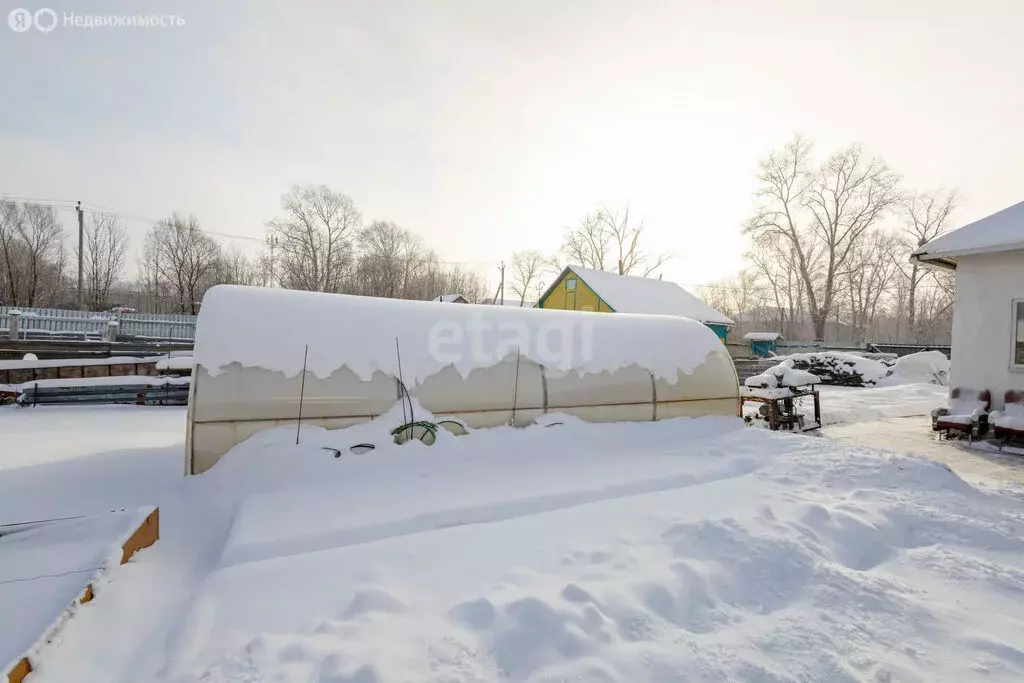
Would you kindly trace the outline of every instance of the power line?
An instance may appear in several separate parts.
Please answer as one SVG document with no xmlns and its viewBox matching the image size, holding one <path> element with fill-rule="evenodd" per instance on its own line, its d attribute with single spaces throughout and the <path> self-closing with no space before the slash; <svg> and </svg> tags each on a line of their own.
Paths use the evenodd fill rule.
<svg viewBox="0 0 1024 683">
<path fill-rule="evenodd" d="M 73 208 L 77 205 L 77 200 L 63 200 L 39 198 L 0 194 L 0 201 L 15 201 L 23 203 L 30 202 L 36 204 L 54 206 L 61 205 L 60 209 L 68 207 Z"/>
</svg>

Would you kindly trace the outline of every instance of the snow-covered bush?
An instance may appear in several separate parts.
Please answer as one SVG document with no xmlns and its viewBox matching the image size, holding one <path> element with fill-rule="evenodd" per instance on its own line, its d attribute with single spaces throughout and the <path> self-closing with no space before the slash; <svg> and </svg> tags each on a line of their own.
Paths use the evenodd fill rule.
<svg viewBox="0 0 1024 683">
<path fill-rule="evenodd" d="M 878 384 L 883 385 L 889 385 L 919 383 L 934 384 L 944 386 L 948 385 L 948 381 L 950 369 L 950 360 L 942 353 L 938 351 L 927 351 L 907 355 L 897 359 L 891 370 L 891 374 Z"/>
</svg>

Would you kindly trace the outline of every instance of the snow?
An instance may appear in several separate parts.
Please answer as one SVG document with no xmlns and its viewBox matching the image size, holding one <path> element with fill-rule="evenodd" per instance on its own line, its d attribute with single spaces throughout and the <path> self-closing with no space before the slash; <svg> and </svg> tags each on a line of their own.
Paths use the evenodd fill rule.
<svg viewBox="0 0 1024 683">
<path fill-rule="evenodd" d="M 853 423 L 867 423 L 878 420 L 929 415 L 932 410 L 946 404 L 948 391 L 946 387 L 928 384 L 909 384 L 880 388 L 870 387 L 818 386 L 822 425 Z M 797 398 L 796 409 L 809 420 L 813 418 L 813 404 L 811 398 Z M 744 406 L 745 414 L 753 415 L 758 410 L 755 404 L 748 404 Z M 764 389 L 746 389 L 766 396 Z"/>
<path fill-rule="evenodd" d="M 299 447 L 293 429 L 266 430 L 237 447 L 205 475 L 180 477 L 184 411 L 177 409 L 68 409 L 0 410 L 0 427 L 13 451 L 36 454 L 0 476 L 0 519 L 24 504 L 34 514 L 81 514 L 137 504 L 141 497 L 162 508 L 162 539 L 126 566 L 64 629 L 59 646 L 45 649 L 32 683 L 110 682 L 497 683 L 724 681 L 1019 681 L 1024 674 L 1024 521 L 1022 489 L 971 486 L 934 461 L 811 438 L 743 428 L 738 418 L 677 419 L 654 423 L 589 424 L 554 414 L 531 428 L 475 430 L 459 438 L 442 431 L 435 445 L 393 445 L 387 433 L 402 411 L 344 430 L 304 429 Z M 933 384 L 866 389 L 823 388 L 823 404 L 833 397 L 867 406 L 871 395 L 895 407 L 946 390 Z M 90 443 L 78 458 L 48 461 L 51 453 Z M 177 440 L 173 447 L 138 448 L 142 436 Z M 376 451 L 353 456 L 350 445 L 376 442 Z"/>
<path fill-rule="evenodd" d="M 866 385 L 873 385 L 888 375 L 889 369 L 884 363 L 857 355 L 832 351 L 824 352 L 802 353 L 776 357 L 782 364 L 791 367 L 803 365 L 813 369 L 820 375 L 827 373 L 821 378 L 826 384 L 844 377 L 860 376 L 862 382 Z"/>
<path fill-rule="evenodd" d="M 1024 403 L 1014 403 L 1006 403 L 1004 409 L 1000 411 L 993 411 L 989 416 L 989 422 L 993 425 L 1004 428 L 1018 430 L 1024 430 Z"/>
<path fill-rule="evenodd" d="M 819 389 L 823 424 L 850 423 L 865 423 L 881 419 L 907 417 L 919 415 L 929 415 L 932 409 L 947 404 L 948 388 L 929 384 L 909 384 L 889 387 L 866 388 L 823 386 Z"/>
<path fill-rule="evenodd" d="M 0 620 L 0 677 L 26 655 L 39 649 L 45 636 L 52 635 L 50 629 L 60 624 L 62 615 L 81 596 L 87 585 L 120 563 L 122 546 L 152 510 L 152 507 L 73 519 L 0 525 L 0 614 L 18 617 Z"/>
<path fill-rule="evenodd" d="M 656 314 L 681 316 L 702 322 L 732 325 L 733 321 L 675 283 L 658 279 L 619 275 L 615 273 L 571 265 L 566 267 L 574 272 L 595 292 L 618 313 Z"/>
<path fill-rule="evenodd" d="M 795 369 L 784 364 L 780 364 L 771 368 L 760 374 L 747 378 L 744 383 L 747 388 L 755 388 L 772 389 L 780 387 L 787 387 L 792 388 L 822 383 L 818 377 L 806 371 Z"/>
<path fill-rule="evenodd" d="M 103 386 L 127 386 L 132 385 L 151 386 L 174 385 L 186 385 L 190 383 L 190 377 L 135 376 L 131 375 L 125 376 L 107 376 L 87 378 L 73 378 L 34 380 L 20 384 L 21 392 L 31 387 L 38 388 L 80 387 Z"/>
<path fill-rule="evenodd" d="M 38 360 L 38 357 L 33 353 L 26 353 L 23 357 L 24 362 L 25 361 L 34 361 Z"/>
<path fill-rule="evenodd" d="M 756 396 L 766 398 L 789 398 L 793 397 L 793 391 L 789 388 L 773 388 L 751 387 L 741 387 L 741 395 Z"/>
<path fill-rule="evenodd" d="M 1024 431 L 1024 416 L 1018 415 L 1011 415 L 1001 412 L 992 420 L 990 420 L 990 424 L 994 424 L 996 427 Z"/>
<path fill-rule="evenodd" d="M 934 239 L 914 252 L 914 256 L 924 261 L 940 259 L 954 259 L 959 256 L 1017 249 L 1024 249 L 1024 203 L 1023 201 L 991 215 Z"/>
<path fill-rule="evenodd" d="M 973 417 L 981 414 L 987 412 L 989 405 L 989 401 L 981 399 L 981 392 L 977 390 L 967 389 L 958 389 L 958 395 L 954 398 L 950 397 L 947 419 L 954 417 Z"/>
<path fill-rule="evenodd" d="M 944 386 L 948 384 L 950 368 L 950 360 L 942 353 L 938 351 L 927 351 L 907 355 L 898 358 L 890 370 L 891 374 L 877 381 L 877 386 L 889 386 L 902 384 L 930 383 Z"/>
<path fill-rule="evenodd" d="M 103 406 L 39 406 L 28 409 L 15 406 L 0 406 L 0 434 L 4 435 L 0 451 L 0 523 L 20 520 L 109 511 L 115 504 L 107 502 L 83 509 L 76 502 L 74 479 L 81 478 L 85 487 L 102 485 L 96 480 L 112 473 L 123 474 L 132 470 L 126 481 L 153 479 L 152 472 L 134 472 L 134 465 L 147 465 L 146 461 L 128 462 L 126 458 L 111 457 L 102 461 L 97 457 L 117 450 L 126 455 L 152 454 L 170 449 L 173 462 L 167 472 L 175 477 L 181 475 L 182 441 L 185 430 L 185 409 L 176 407 Z M 21 489 L 20 474 L 32 472 L 68 475 L 72 469 L 63 462 L 72 459 L 82 468 L 67 482 L 69 489 L 53 499 L 68 503 L 69 507 L 53 508 L 53 502 L 37 509 L 35 501 L 45 501 L 49 493 L 60 490 L 46 482 L 47 476 L 36 482 L 43 488 L 33 492 L 33 497 L 19 496 L 10 498 Z M 134 506 L 153 504 L 151 500 L 145 495 L 128 503 Z M 136 481 L 133 487 L 138 488 L 143 481 Z"/>
<path fill-rule="evenodd" d="M 283 372 L 289 378 L 302 372 L 305 346 L 308 342 L 308 370 L 323 379 L 344 365 L 366 381 L 377 371 L 404 378 L 410 387 L 451 364 L 465 377 L 475 368 L 488 367 L 519 351 L 523 356 L 547 367 L 593 374 L 636 364 L 671 382 L 702 364 L 711 353 L 725 353 L 714 332 L 696 322 L 681 317 L 618 315 L 595 316 L 580 312 L 473 305 L 443 306 L 424 302 L 221 285 L 207 291 L 198 317 L 194 361 L 215 375 L 231 362 Z M 396 339 L 400 341 L 402 367 L 397 366 Z"/>
<path fill-rule="evenodd" d="M 743 337 L 744 340 L 749 341 L 775 341 L 782 338 L 781 334 L 774 332 L 748 332 Z"/>
<path fill-rule="evenodd" d="M 26 358 L 19 360 L 0 360 L 0 370 L 14 370 L 40 368 L 83 366 L 111 365 L 145 363 L 151 363 L 167 356 L 135 357 L 128 357 L 120 356 L 105 358 L 83 358 L 49 359 L 27 358 L 30 354 L 26 354 Z"/>
<path fill-rule="evenodd" d="M 852 383 L 857 375 L 865 386 L 889 386 L 926 383 L 948 385 L 950 360 L 939 351 L 929 351 L 909 354 L 893 361 L 884 362 L 858 355 L 834 351 L 795 354 L 776 357 L 781 366 L 806 368 L 816 373 L 824 384 Z"/>
<path fill-rule="evenodd" d="M 156 362 L 156 371 L 177 371 L 192 370 L 194 364 L 194 360 L 192 356 L 178 356 L 180 357 L 163 358 Z"/>
</svg>

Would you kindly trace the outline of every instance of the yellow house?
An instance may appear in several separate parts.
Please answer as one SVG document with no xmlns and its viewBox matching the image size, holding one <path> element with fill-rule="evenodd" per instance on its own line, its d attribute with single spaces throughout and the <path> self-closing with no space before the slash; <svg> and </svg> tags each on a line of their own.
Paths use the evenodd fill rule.
<svg viewBox="0 0 1024 683">
<path fill-rule="evenodd" d="M 612 313 L 617 312 L 674 315 L 693 319 L 708 325 L 725 343 L 729 327 L 734 324 L 732 320 L 706 304 L 675 283 L 658 279 L 619 275 L 615 273 L 570 265 L 563 270 L 540 298 L 537 307 L 541 308 L 574 310 Z"/>
</svg>

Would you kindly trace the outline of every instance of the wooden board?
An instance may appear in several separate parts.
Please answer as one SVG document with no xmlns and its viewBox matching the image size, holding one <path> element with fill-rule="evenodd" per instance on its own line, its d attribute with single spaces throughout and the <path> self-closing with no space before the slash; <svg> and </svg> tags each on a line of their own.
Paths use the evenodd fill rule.
<svg viewBox="0 0 1024 683">
<path fill-rule="evenodd" d="M 159 510 L 155 507 L 143 520 L 123 543 L 120 564 L 126 564 L 137 551 L 155 544 L 159 537 Z M 58 633 L 78 606 L 93 601 L 95 593 L 93 584 L 108 567 L 104 567 L 93 577 L 79 596 L 70 604 L 45 634 L 41 634 L 41 638 L 48 642 Z M 7 683 L 22 683 L 33 670 L 32 655 L 26 652 L 7 673 Z"/>
</svg>

